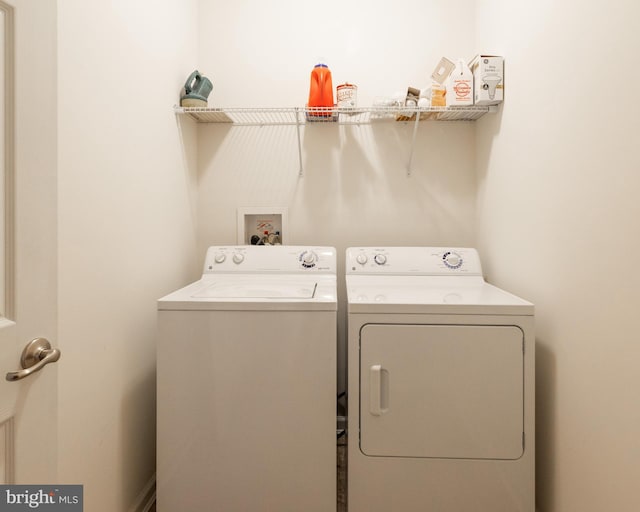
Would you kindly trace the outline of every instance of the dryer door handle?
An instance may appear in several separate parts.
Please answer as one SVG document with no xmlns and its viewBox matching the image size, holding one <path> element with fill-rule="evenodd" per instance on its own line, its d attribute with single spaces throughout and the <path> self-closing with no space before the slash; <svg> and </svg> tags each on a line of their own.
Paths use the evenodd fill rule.
<svg viewBox="0 0 640 512">
<path fill-rule="evenodd" d="M 388 375 L 388 371 L 382 368 L 382 365 L 372 365 L 369 372 L 370 390 L 370 413 L 375 416 L 380 416 L 388 412 L 388 386 L 389 380 Z"/>
</svg>

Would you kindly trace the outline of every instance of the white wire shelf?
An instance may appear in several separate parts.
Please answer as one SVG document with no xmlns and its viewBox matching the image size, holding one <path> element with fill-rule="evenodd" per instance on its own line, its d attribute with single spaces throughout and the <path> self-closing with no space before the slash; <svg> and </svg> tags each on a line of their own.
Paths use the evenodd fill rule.
<svg viewBox="0 0 640 512">
<path fill-rule="evenodd" d="M 408 157 L 407 175 L 411 175 L 411 170 L 418 127 L 421 121 L 475 121 L 487 113 L 497 111 L 498 106 L 444 107 L 429 107 L 425 108 L 409 107 L 322 108 L 308 107 L 274 108 L 231 108 L 185 107 L 174 106 L 175 115 L 187 115 L 199 123 L 209 123 L 228 124 L 238 126 L 261 126 L 296 125 L 299 167 L 299 176 L 303 175 L 303 155 L 301 139 L 301 126 L 330 123 L 348 125 L 373 124 L 379 122 L 413 122 L 413 134 Z"/>
<path fill-rule="evenodd" d="M 174 106 L 175 113 L 181 115 L 187 115 L 199 123 L 225 123 L 248 126 L 285 125 L 294 125 L 324 123 L 353 124 L 369 124 L 382 121 L 474 121 L 496 108 L 487 106 L 409 108 L 405 107 L 323 108 L 302 107 L 280 108 L 221 108 L 199 107 L 182 107 Z"/>
</svg>

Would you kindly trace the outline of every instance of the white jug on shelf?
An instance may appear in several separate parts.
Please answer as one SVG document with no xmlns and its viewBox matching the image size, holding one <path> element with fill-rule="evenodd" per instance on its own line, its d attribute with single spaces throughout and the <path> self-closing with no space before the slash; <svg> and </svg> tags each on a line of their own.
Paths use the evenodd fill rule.
<svg viewBox="0 0 640 512">
<path fill-rule="evenodd" d="M 449 77 L 447 82 L 446 99 L 447 106 L 468 106 L 473 105 L 473 74 L 463 59 L 458 59 L 456 66 Z"/>
</svg>

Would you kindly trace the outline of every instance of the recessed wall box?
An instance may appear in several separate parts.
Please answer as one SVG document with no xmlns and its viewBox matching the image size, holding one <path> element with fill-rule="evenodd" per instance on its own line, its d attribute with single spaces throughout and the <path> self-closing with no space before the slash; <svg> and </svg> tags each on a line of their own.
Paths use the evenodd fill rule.
<svg viewBox="0 0 640 512">
<path fill-rule="evenodd" d="M 285 237 L 288 232 L 288 221 L 287 208 L 269 207 L 243 207 L 237 209 L 237 243 L 247 245 L 268 245 L 285 244 Z"/>
</svg>

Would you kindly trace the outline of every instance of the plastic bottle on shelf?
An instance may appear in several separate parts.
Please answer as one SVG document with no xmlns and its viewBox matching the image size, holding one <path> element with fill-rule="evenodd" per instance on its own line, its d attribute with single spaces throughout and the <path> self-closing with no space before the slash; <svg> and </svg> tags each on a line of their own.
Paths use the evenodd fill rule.
<svg viewBox="0 0 640 512">
<path fill-rule="evenodd" d="M 473 74 L 463 59 L 458 59 L 455 69 L 451 73 L 448 79 L 446 87 L 446 102 L 447 106 L 468 106 L 473 105 Z"/>
<path fill-rule="evenodd" d="M 317 108 L 322 110 L 308 112 L 309 117 L 332 117 L 331 109 L 334 107 L 332 77 L 331 72 L 326 64 L 322 63 L 318 63 L 312 70 L 310 80 L 310 88 L 308 106 L 311 110 Z"/>
</svg>

